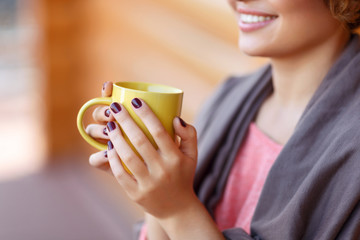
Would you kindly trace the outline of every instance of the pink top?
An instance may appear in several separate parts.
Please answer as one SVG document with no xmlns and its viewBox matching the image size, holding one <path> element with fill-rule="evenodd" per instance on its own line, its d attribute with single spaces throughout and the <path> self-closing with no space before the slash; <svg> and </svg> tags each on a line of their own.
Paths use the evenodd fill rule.
<svg viewBox="0 0 360 240">
<path fill-rule="evenodd" d="M 257 127 L 255 123 L 251 123 L 246 137 L 237 155 L 229 176 L 227 182 L 223 195 L 215 210 L 215 220 L 218 226 L 221 231 L 230 228 L 239 227 L 250 233 L 250 223 L 260 196 L 261 192 L 269 171 L 283 146 L 275 142 L 266 135 Z"/>
<path fill-rule="evenodd" d="M 223 196 L 215 210 L 215 220 L 220 230 L 237 227 L 242 228 L 249 233 L 250 231 L 250 223 L 260 196 L 261 191 L 269 171 L 275 160 L 282 149 L 282 145 L 275 142 L 266 135 L 257 127 L 255 123 L 251 123 L 247 134 L 239 150 L 227 181 Z M 139 240 L 146 240 L 147 226 L 144 224 L 140 234 Z"/>
</svg>

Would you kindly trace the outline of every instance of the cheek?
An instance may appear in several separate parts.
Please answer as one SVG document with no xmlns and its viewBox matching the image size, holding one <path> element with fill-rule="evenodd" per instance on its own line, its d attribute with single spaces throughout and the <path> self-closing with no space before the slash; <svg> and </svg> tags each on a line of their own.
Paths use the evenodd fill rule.
<svg viewBox="0 0 360 240">
<path fill-rule="evenodd" d="M 323 6 L 320 8 L 308 8 L 304 5 L 303 8 L 288 14 L 284 14 L 278 30 L 278 34 L 279 38 L 286 38 L 288 42 L 293 43 L 312 44 L 316 44 L 327 39 L 336 32 L 340 25 L 340 23 L 335 19 L 333 17 L 328 9 Z"/>
<path fill-rule="evenodd" d="M 279 12 L 282 19 L 283 30 L 289 32 L 298 32 L 302 34 L 314 34 L 318 33 L 320 35 L 327 32 L 331 31 L 340 24 L 334 18 L 331 14 L 329 9 L 326 6 L 323 0 L 276 0 L 277 3 L 283 2 L 283 5 L 279 6 Z"/>
<path fill-rule="evenodd" d="M 244 52 L 250 55 L 272 57 L 296 52 L 304 50 L 322 42 L 329 38 L 339 27 L 339 23 L 331 16 L 330 12 L 323 3 L 322 0 L 269 0 L 276 11 L 279 15 L 278 19 L 274 22 L 273 26 L 263 29 L 257 33 L 247 34 L 240 34 L 240 38 L 239 43 Z"/>
</svg>

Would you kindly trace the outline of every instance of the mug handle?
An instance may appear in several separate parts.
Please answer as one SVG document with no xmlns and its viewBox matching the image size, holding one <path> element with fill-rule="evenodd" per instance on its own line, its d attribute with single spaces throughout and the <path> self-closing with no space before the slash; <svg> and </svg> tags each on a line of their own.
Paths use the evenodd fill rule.
<svg viewBox="0 0 360 240">
<path fill-rule="evenodd" d="M 79 111 L 79 112 L 77 116 L 77 126 L 79 131 L 81 135 L 84 139 L 86 141 L 92 146 L 98 149 L 99 150 L 106 150 L 108 146 L 104 144 L 97 141 L 89 135 L 86 132 L 84 128 L 83 122 L 83 118 L 85 113 L 88 109 L 90 107 L 96 105 L 109 105 L 113 102 L 111 97 L 98 97 L 100 98 L 95 98 L 90 100 L 83 105 Z"/>
</svg>

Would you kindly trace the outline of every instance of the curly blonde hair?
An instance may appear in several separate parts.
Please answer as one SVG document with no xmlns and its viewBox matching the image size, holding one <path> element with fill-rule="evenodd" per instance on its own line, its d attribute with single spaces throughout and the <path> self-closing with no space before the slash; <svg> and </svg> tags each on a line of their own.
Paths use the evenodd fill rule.
<svg viewBox="0 0 360 240">
<path fill-rule="evenodd" d="M 354 30 L 360 26 L 360 1 L 358 0 L 324 0 L 325 3 L 328 7 L 335 18 L 336 18 L 351 30 Z"/>
</svg>

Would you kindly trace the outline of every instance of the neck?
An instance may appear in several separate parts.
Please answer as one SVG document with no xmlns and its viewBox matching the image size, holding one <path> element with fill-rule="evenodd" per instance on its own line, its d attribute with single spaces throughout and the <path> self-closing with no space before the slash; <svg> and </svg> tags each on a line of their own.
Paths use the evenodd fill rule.
<svg viewBox="0 0 360 240">
<path fill-rule="evenodd" d="M 272 97 L 274 101 L 283 106 L 290 107 L 305 107 L 306 105 L 313 95 L 325 76 L 341 53 L 349 39 L 349 34 L 344 34 L 345 29 L 341 29 L 339 32 L 320 44 L 300 53 L 297 53 L 289 56 L 283 57 L 272 58 L 271 61 L 273 72 L 273 81 L 274 91 Z"/>
</svg>

